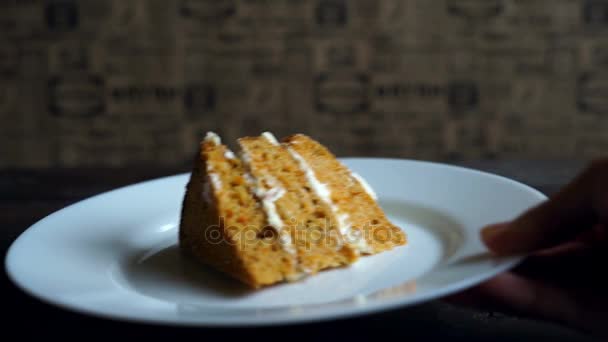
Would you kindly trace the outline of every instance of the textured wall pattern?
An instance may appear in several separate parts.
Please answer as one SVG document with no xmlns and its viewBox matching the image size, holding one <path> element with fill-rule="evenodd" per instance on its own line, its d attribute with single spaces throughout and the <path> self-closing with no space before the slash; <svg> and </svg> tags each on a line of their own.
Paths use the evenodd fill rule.
<svg viewBox="0 0 608 342">
<path fill-rule="evenodd" d="M 312 134 L 341 155 L 393 156 L 432 159 L 451 157 L 521 157 L 596 156 L 608 151 L 608 1 L 584 0 L 166 0 L 65 1 L 3 0 L 0 12 L 0 167 L 15 166 L 35 167 L 151 163 L 175 164 L 188 160 L 204 130 L 216 130 L 228 139 L 269 129 L 279 135 L 300 132 Z"/>
</svg>

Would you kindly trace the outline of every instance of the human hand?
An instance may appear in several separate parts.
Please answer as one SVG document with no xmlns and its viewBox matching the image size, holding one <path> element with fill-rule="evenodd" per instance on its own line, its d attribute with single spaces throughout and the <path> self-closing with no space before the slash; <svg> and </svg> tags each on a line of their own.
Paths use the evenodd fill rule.
<svg viewBox="0 0 608 342">
<path fill-rule="evenodd" d="M 474 288 L 453 297 L 454 301 L 509 310 L 521 315 L 551 320 L 600 335 L 608 336 L 608 231 L 608 158 L 593 163 L 567 186 L 547 201 L 529 210 L 515 220 L 486 227 L 481 232 L 482 240 L 492 252 L 498 255 L 529 253 L 529 257 L 512 272 L 502 274 Z"/>
</svg>

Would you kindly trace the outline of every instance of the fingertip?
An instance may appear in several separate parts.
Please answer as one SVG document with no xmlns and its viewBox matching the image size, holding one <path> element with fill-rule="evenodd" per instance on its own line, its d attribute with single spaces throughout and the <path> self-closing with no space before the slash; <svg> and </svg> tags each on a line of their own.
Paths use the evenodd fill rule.
<svg viewBox="0 0 608 342">
<path fill-rule="evenodd" d="M 500 249 L 500 237 L 503 232 L 508 228 L 508 223 L 500 223 L 489 225 L 485 227 L 481 230 L 480 235 L 482 241 L 489 249 L 494 251 Z"/>
</svg>

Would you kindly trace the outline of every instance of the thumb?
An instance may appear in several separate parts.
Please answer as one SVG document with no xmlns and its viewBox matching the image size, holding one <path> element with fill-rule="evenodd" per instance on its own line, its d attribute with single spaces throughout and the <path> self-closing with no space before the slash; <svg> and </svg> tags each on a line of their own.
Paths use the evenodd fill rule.
<svg viewBox="0 0 608 342">
<path fill-rule="evenodd" d="M 481 237 L 490 250 L 498 254 L 510 254 L 531 252 L 540 249 L 554 246 L 590 228 L 597 217 L 594 208 L 595 192 L 602 192 L 596 185 L 602 174 L 606 174 L 608 168 L 592 166 L 565 187 L 552 198 L 529 210 L 511 222 L 490 225 L 482 230 Z"/>
</svg>

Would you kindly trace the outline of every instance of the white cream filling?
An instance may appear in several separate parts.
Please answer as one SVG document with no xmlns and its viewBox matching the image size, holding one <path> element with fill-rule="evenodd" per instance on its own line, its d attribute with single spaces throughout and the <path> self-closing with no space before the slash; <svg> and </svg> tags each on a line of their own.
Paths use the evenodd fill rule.
<svg viewBox="0 0 608 342">
<path fill-rule="evenodd" d="M 247 170 L 245 173 L 245 178 L 248 184 L 251 186 L 253 193 L 261 203 L 267 219 L 267 223 L 279 234 L 279 240 L 285 251 L 295 255 L 296 251 L 291 238 L 288 232 L 283 230 L 284 224 L 279 214 L 278 214 L 275 202 L 281 198 L 286 193 L 285 189 L 281 187 L 275 179 L 271 177 L 266 177 L 262 180 L 256 178 L 249 172 L 250 168 L 250 157 L 243 151 L 241 151 L 241 158 Z M 263 183 L 264 183 L 269 187 L 267 190 Z"/>
<path fill-rule="evenodd" d="M 273 178 L 269 178 L 265 181 L 272 187 L 265 195 L 271 199 L 276 197 L 276 200 L 272 201 L 272 205 L 267 208 L 263 199 L 263 207 L 267 210 L 267 215 L 269 224 L 276 228 L 279 234 L 279 241 L 286 251 L 295 255 L 297 252 L 293 244 L 292 238 L 288 232 L 282 230 L 283 223 L 276 211 L 276 207 L 273 203 L 285 194 L 285 190 L 281 187 L 276 185 L 277 181 Z M 265 132 L 261 134 L 271 145 L 279 146 L 280 144 L 273 134 L 269 132 Z M 296 280 L 304 276 L 301 273 L 288 277 L 290 281 Z M 248 163 L 250 160 L 249 156 L 245 153 L 241 154 L 246 157 Z M 277 226 L 273 225 L 272 221 L 276 222 Z"/>
<path fill-rule="evenodd" d="M 205 182 L 203 185 L 202 197 L 207 203 L 211 203 L 212 199 L 212 195 L 213 191 L 217 191 L 217 190 L 221 189 L 222 184 L 219 175 L 214 172 L 213 167 L 209 164 L 207 164 L 206 167 L 207 174 L 211 182 Z M 212 184 L 213 190 L 211 187 Z"/>
<path fill-rule="evenodd" d="M 230 150 L 228 150 L 224 153 L 224 157 L 228 159 L 234 159 L 236 158 L 234 153 Z"/>
<path fill-rule="evenodd" d="M 361 236 L 355 236 L 351 233 L 352 227 L 349 221 L 349 215 L 345 213 L 340 213 L 338 208 L 331 198 L 331 192 L 326 184 L 320 182 L 316 176 L 312 168 L 308 164 L 302 156 L 293 149 L 288 147 L 288 151 L 297 162 L 302 170 L 305 174 L 308 183 L 311 187 L 314 193 L 325 203 L 329 206 L 337 221 L 338 229 L 343 238 L 346 238 L 348 243 L 356 248 L 360 252 L 369 252 L 369 247 L 366 240 Z"/>
<path fill-rule="evenodd" d="M 308 182 L 311 187 L 317 196 L 321 198 L 325 203 L 329 205 L 333 205 L 333 201 L 331 199 L 331 193 L 327 185 L 320 182 L 315 175 L 314 172 L 301 155 L 291 148 L 288 147 L 288 151 L 297 162 L 300 167 L 300 169 L 304 172 Z"/>
<path fill-rule="evenodd" d="M 337 206 L 336 207 L 333 203 L 330 205 L 333 213 L 335 214 L 338 221 L 338 227 L 341 234 L 341 235 L 346 236 L 351 230 L 351 225 L 349 221 L 349 215 L 343 213 L 338 215 L 338 211 Z"/>
<path fill-rule="evenodd" d="M 263 134 L 262 132 L 262 137 L 263 137 L 267 140 L 268 140 L 271 144 L 279 146 L 280 144 L 276 138 L 272 133 L 268 132 L 264 132 Z"/>
<path fill-rule="evenodd" d="M 215 145 L 219 145 L 221 144 L 221 140 L 219 136 L 215 133 L 211 131 L 210 131 L 208 132 L 207 132 L 205 137 L 204 140 L 205 141 L 214 143 Z"/>
<path fill-rule="evenodd" d="M 357 248 L 357 250 L 361 253 L 373 253 L 373 250 L 369 245 L 364 237 L 362 236 L 360 231 L 351 230 L 348 239 L 349 243 L 353 246 Z"/>
<path fill-rule="evenodd" d="M 280 233 L 284 225 L 282 220 L 279 215 L 277 211 L 275 202 L 285 194 L 285 190 L 280 187 L 272 187 L 267 190 L 260 186 L 254 184 L 254 192 L 256 196 L 262 202 L 262 206 L 267 216 L 268 224 L 275 228 L 278 233 Z"/>
<path fill-rule="evenodd" d="M 221 188 L 221 182 L 218 175 L 214 173 L 212 166 L 210 164 L 206 164 L 206 170 L 208 175 L 210 179 L 210 182 L 206 182 L 203 184 L 202 197 L 209 204 L 212 200 L 212 193 L 214 189 L 217 190 Z M 218 135 L 210 131 L 206 133 L 204 141 L 213 143 L 215 145 L 221 145 L 221 140 Z M 211 189 L 211 185 L 213 185 L 213 189 Z"/>
<path fill-rule="evenodd" d="M 209 177 L 213 186 L 214 190 L 220 190 L 222 185 L 219 175 L 216 174 L 210 164 L 207 164 L 206 167 Z M 206 134 L 204 141 L 212 143 L 216 145 L 221 145 L 221 140 L 219 136 L 213 132 L 209 131 Z M 233 152 L 228 149 L 225 153 L 225 157 L 229 158 L 230 154 L 234 158 Z"/>
<path fill-rule="evenodd" d="M 209 176 L 213 185 L 214 190 L 218 190 L 221 189 L 221 181 L 218 175 L 214 173 L 209 173 Z"/>
<path fill-rule="evenodd" d="M 279 234 L 279 243 L 283 246 L 284 250 L 293 255 L 297 254 L 297 252 L 290 235 L 287 231 L 282 230 Z"/>
<path fill-rule="evenodd" d="M 354 172 L 351 172 L 352 177 L 355 178 L 364 189 L 364 190 L 372 199 L 377 200 L 377 195 L 373 189 L 365 179 L 358 174 Z"/>
</svg>

